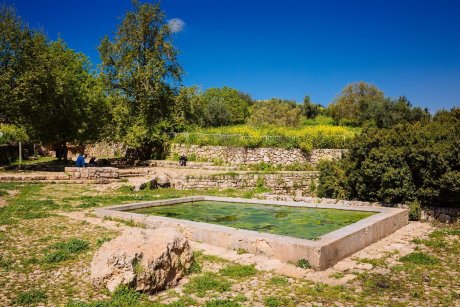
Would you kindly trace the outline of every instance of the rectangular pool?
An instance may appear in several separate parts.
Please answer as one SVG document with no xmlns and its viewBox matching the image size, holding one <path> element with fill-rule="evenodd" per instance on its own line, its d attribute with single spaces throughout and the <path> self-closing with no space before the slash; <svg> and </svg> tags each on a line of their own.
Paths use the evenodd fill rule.
<svg viewBox="0 0 460 307">
<path fill-rule="evenodd" d="M 251 253 L 264 255 L 284 261 L 297 261 L 305 258 L 314 268 L 326 269 L 342 259 L 371 244 L 387 236 L 408 223 L 408 209 L 377 207 L 359 207 L 335 205 L 320 205 L 298 202 L 275 201 L 203 196 L 181 198 L 135 203 L 94 209 L 97 216 L 125 219 L 144 224 L 148 228 L 171 227 L 176 229 L 190 240 L 206 243 L 230 249 L 244 249 Z"/>
<path fill-rule="evenodd" d="M 222 225 L 234 228 L 250 230 L 273 234 L 282 235 L 304 239 L 317 239 L 322 235 L 354 223 L 362 219 L 375 214 L 375 212 L 357 211 L 350 211 L 334 209 L 323 209 L 303 207 L 294 207 L 274 205 L 239 203 L 218 201 L 197 201 L 172 205 L 156 206 L 132 210 L 127 212 L 167 217 L 184 220 Z"/>
</svg>

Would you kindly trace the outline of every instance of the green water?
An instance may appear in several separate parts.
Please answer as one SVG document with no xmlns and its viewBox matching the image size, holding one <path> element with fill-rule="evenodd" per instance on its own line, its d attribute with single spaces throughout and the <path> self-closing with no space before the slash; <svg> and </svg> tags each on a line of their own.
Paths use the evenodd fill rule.
<svg viewBox="0 0 460 307">
<path fill-rule="evenodd" d="M 179 204 L 144 208 L 131 211 L 131 212 L 144 214 L 161 216 L 179 219 L 222 225 L 231 227 L 300 238 L 305 239 L 315 239 L 322 235 L 351 224 L 374 214 L 373 212 L 353 211 L 330 209 L 320 209 L 252 204 L 208 201 L 200 201 Z"/>
</svg>

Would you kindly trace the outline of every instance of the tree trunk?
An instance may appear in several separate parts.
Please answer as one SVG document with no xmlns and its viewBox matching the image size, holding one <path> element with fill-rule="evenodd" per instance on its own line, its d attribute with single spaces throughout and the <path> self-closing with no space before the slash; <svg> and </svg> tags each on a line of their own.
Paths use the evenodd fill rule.
<svg viewBox="0 0 460 307">
<path fill-rule="evenodd" d="M 68 153 L 66 145 L 66 141 L 65 140 L 62 144 L 62 154 L 64 162 L 65 163 L 67 162 L 68 158 Z"/>
</svg>

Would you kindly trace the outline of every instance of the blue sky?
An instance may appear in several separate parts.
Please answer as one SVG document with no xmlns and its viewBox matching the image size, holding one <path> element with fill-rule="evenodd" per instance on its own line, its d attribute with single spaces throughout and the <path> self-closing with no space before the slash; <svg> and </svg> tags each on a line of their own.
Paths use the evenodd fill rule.
<svg viewBox="0 0 460 307">
<path fill-rule="evenodd" d="M 203 89 L 227 85 L 248 93 L 257 99 L 276 97 L 294 99 L 300 102 L 307 93 L 314 102 L 328 104 L 346 84 L 362 80 L 376 85 L 392 98 L 405 94 L 414 105 L 428 107 L 431 111 L 460 105 L 460 0 L 434 0 L 320 0 L 315 1 L 299 0 L 161 0 L 168 19 L 178 18 L 185 23 L 183 30 L 175 34 L 175 44 L 181 50 L 179 59 L 186 73 L 182 81 L 186 85 L 200 85 Z M 70 47 L 89 56 L 94 64 L 99 62 L 96 46 L 104 35 L 113 33 L 122 16 L 131 7 L 130 0 L 82 0 L 78 1 L 52 0 L 6 0 L 6 4 L 13 4 L 21 16 L 33 27 L 42 27 L 51 39 L 62 37 Z"/>
</svg>

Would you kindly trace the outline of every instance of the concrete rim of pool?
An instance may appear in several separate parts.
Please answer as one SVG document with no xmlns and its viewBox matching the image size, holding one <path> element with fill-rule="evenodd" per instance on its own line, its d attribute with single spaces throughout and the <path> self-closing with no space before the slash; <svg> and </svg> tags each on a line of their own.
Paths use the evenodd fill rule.
<svg viewBox="0 0 460 307">
<path fill-rule="evenodd" d="M 131 220 L 135 222 L 145 224 L 147 228 L 172 227 L 177 229 L 192 241 L 202 242 L 234 250 L 241 248 L 255 254 L 261 254 L 281 260 L 295 262 L 301 259 L 307 260 L 313 268 L 323 270 L 369 245 L 384 238 L 398 229 L 408 224 L 408 209 L 381 207 L 361 207 L 330 205 L 320 205 L 301 202 L 276 201 L 206 196 L 189 197 L 125 204 L 95 209 L 95 214 L 100 217 L 110 217 Z M 156 206 L 171 205 L 199 201 L 211 201 L 309 208 L 326 209 L 336 209 L 350 211 L 365 211 L 377 213 L 349 225 L 320 236 L 318 240 L 310 240 L 249 230 L 232 228 L 232 227 L 160 216 L 140 214 L 126 211 Z"/>
</svg>

